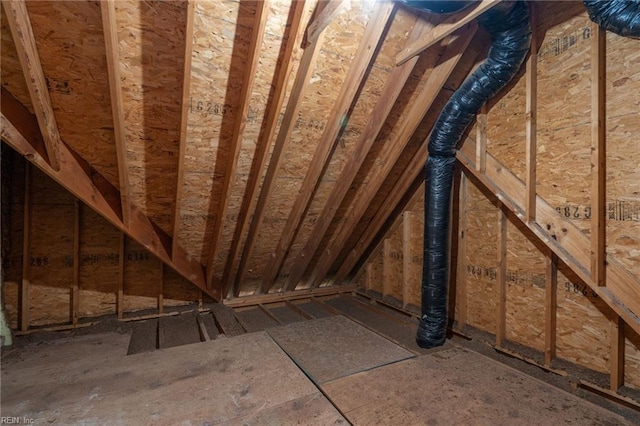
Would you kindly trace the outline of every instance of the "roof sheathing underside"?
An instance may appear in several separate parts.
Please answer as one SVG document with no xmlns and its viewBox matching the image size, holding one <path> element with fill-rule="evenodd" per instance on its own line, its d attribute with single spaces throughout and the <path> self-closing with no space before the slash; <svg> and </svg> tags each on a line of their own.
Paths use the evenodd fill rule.
<svg viewBox="0 0 640 426">
<path fill-rule="evenodd" d="M 189 9 L 186 2 L 145 2 L 119 1 L 115 3 L 121 92 L 123 100 L 127 165 L 131 202 L 167 234 L 173 235 L 177 190 L 182 192 L 176 240 L 194 258 L 207 267 L 230 154 L 229 148 L 238 114 L 258 2 L 219 1 L 196 1 L 194 11 L 189 93 L 187 103 L 182 105 L 186 31 Z M 117 159 L 101 9 L 98 2 L 58 1 L 28 2 L 27 7 L 62 140 L 83 157 L 114 186 L 119 186 Z M 370 2 L 352 2 L 351 6 L 337 15 L 327 27 L 318 56 L 300 100 L 300 110 L 275 180 L 238 293 L 251 295 L 259 288 L 324 131 L 367 26 L 381 6 Z M 450 90 L 443 90 L 411 140 L 395 141 L 406 115 L 425 84 L 434 65 L 440 60 L 445 46 L 435 46 L 422 55 L 350 189 L 327 230 L 304 277 L 312 277 L 317 261 L 328 253 L 348 252 L 392 190 L 405 164 L 420 147 Z M 336 185 L 351 184 L 338 181 L 395 65 L 395 57 L 403 47 L 419 15 L 397 5 L 376 52 L 323 174 L 281 268 L 274 289 L 282 289 Z M 273 103 L 276 72 L 283 72 L 278 63 L 289 35 L 293 2 L 272 0 L 266 11 L 266 22 L 234 178 L 227 193 L 227 205 L 214 264 L 214 276 L 221 281 L 240 214 L 256 146 L 260 142 L 264 128 L 263 118 Z M 28 93 L 3 12 L 2 29 L 2 85 L 31 110 Z M 475 39 L 446 87 L 453 86 L 467 74 L 485 40 Z M 181 108 L 188 108 L 183 181 L 179 190 L 179 173 Z M 387 179 L 375 178 L 388 158 L 393 143 L 407 144 Z M 280 113 L 282 119 L 303 52 L 298 42 Z M 370 200 L 358 213 L 363 218 L 354 229 L 345 229 L 344 223 L 361 197 Z M 314 17 L 315 1 L 306 4 L 302 28 Z M 441 17 L 421 16 L 433 27 Z M 248 233 L 248 226 L 240 238 L 240 256 Z M 339 255 L 329 270 L 335 272 L 343 255 Z M 324 275 L 314 284 L 332 284 Z M 383 181 L 379 191 L 372 181 Z M 298 288 L 309 286 L 303 281 Z"/>
</svg>

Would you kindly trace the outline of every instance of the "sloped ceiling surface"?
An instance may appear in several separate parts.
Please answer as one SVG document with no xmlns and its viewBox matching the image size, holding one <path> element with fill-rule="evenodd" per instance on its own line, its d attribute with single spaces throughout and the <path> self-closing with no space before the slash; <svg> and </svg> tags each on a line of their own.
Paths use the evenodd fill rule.
<svg viewBox="0 0 640 426">
<path fill-rule="evenodd" d="M 2 97 L 13 101 L 33 123 L 42 116 L 40 104 L 50 105 L 61 145 L 78 156 L 89 177 L 98 174 L 107 181 L 100 196 L 120 198 L 113 212 L 95 209 L 215 298 L 342 284 L 345 273 L 333 280 L 347 259 L 351 274 L 367 248 L 356 244 L 366 234 L 378 234 L 386 221 L 372 221 L 384 207 L 391 213 L 409 201 L 419 185 L 425 138 L 444 102 L 481 56 L 488 39 L 470 23 L 399 67 L 395 57 L 411 43 L 437 30 L 442 16 L 420 14 L 401 5 L 380 1 L 202 1 L 185 2 L 123 1 L 112 2 L 56 1 L 3 2 L 2 16 Z M 40 73 L 47 93 L 32 93 Z M 8 130 L 2 136 L 15 148 Z M 11 116 L 3 100 L 3 118 Z M 61 150 L 61 168 L 69 167 Z M 37 165 L 54 165 L 43 158 Z M 24 60 L 32 64 L 25 73 Z M 51 143 L 43 131 L 46 148 Z"/>
</svg>

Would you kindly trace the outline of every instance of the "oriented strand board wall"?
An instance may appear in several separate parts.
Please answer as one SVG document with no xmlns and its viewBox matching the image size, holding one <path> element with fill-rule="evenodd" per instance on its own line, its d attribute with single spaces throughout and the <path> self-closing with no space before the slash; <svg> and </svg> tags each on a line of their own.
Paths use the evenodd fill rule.
<svg viewBox="0 0 640 426">
<path fill-rule="evenodd" d="M 30 281 L 29 310 L 30 326 L 41 326 L 71 322 L 71 290 L 74 280 L 74 236 L 76 201 L 67 191 L 37 169 L 31 166 L 31 219 L 29 267 Z M 79 287 L 78 318 L 87 318 L 116 313 L 117 304 L 116 295 L 120 273 L 120 249 L 121 233 L 95 212 L 80 203 L 79 207 Z M 196 302 L 201 298 L 199 290 L 172 270 L 163 266 L 161 262 L 136 243 L 127 238 L 124 250 L 124 286 L 123 311 L 130 312 L 145 309 L 157 309 L 160 291 L 165 308 Z M 17 329 L 20 310 L 19 288 L 22 281 L 22 262 L 24 211 L 24 191 L 25 161 L 3 144 L 3 155 L 11 155 L 11 189 L 9 223 L 2 223 L 9 228 L 10 249 L 7 257 L 3 259 L 4 282 L 2 287 L 3 299 L 10 326 Z"/>
</svg>

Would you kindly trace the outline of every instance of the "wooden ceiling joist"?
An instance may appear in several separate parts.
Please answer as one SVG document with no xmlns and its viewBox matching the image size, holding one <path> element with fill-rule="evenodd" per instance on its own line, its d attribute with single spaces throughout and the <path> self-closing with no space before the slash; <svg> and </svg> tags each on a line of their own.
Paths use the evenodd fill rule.
<svg viewBox="0 0 640 426">
<path fill-rule="evenodd" d="M 399 53 L 396 58 L 396 64 L 400 65 L 415 56 L 419 54 L 428 48 L 452 33 L 473 21 L 484 12 L 497 5 L 502 0 L 482 0 L 476 7 L 469 11 L 464 10 L 452 15 L 440 24 L 431 32 L 408 46 Z"/>
<path fill-rule="evenodd" d="M 300 109 L 302 100 L 323 42 L 325 32 L 321 31 L 316 40 L 307 46 L 304 51 L 289 98 L 276 140 L 271 158 L 263 184 L 254 215 L 247 237 L 234 284 L 234 294 L 238 292 L 238 285 L 242 280 L 254 247 L 258 232 L 263 220 L 266 206 L 274 186 L 284 153 L 289 144 L 291 135 Z"/>
<path fill-rule="evenodd" d="M 53 169 L 57 171 L 60 169 L 60 136 L 39 55 L 25 0 L 17 0 L 13 1 L 3 1 L 2 5 L 4 9 L 30 96 L 40 130 L 44 141 L 48 162 Z"/>
<path fill-rule="evenodd" d="M 229 146 L 229 152 L 220 199 L 215 217 L 214 227 L 207 265 L 207 285 L 211 287 L 214 275 L 215 261 L 219 247 L 220 240 L 230 195 L 236 174 L 237 164 L 253 90 L 254 81 L 259 60 L 265 31 L 269 1 L 257 1 L 251 39 L 247 61 L 245 65 L 242 87 L 238 107 L 238 114 L 235 119 L 233 134 Z"/>
<path fill-rule="evenodd" d="M 373 16 L 368 24 L 355 56 L 354 60 L 343 83 L 341 91 L 329 118 L 328 123 L 318 144 L 296 200 L 287 220 L 275 252 L 272 256 L 273 260 L 266 265 L 263 282 L 261 288 L 261 293 L 267 293 L 272 286 L 279 272 L 286 255 L 297 233 L 303 214 L 307 209 L 320 179 L 322 172 L 326 167 L 328 160 L 337 140 L 343 121 L 353 103 L 358 90 L 363 80 L 377 46 L 381 38 L 393 10 L 393 3 L 378 4 Z"/>
<path fill-rule="evenodd" d="M 180 227 L 181 214 L 185 168 L 185 156 L 188 128 L 188 122 L 189 100 L 191 84 L 191 76 L 193 44 L 195 13 L 195 0 L 188 0 L 187 11 L 187 18 L 185 32 L 185 44 L 182 93 L 180 130 L 179 141 L 177 178 L 175 208 L 173 220 L 173 233 L 172 258 L 176 257 L 179 242 L 178 238 Z"/>
<path fill-rule="evenodd" d="M 100 2 L 106 53 L 107 69 L 109 80 L 109 84 L 116 151 L 120 193 L 122 210 L 122 215 L 125 226 L 129 226 L 131 205 L 130 196 L 130 191 L 128 175 L 128 166 L 126 142 L 126 129 L 125 125 L 121 84 L 119 51 L 116 18 L 115 2 L 110 1 Z"/>
<path fill-rule="evenodd" d="M 338 15 L 350 7 L 350 0 L 332 0 L 328 2 L 325 2 L 323 7 L 307 28 L 307 43 L 312 43 L 316 41 L 318 37 L 335 18 Z"/>
<path fill-rule="evenodd" d="M 336 238 L 330 243 L 320 261 L 316 266 L 311 278 L 311 286 L 319 286 L 340 253 L 339 247 L 343 246 L 362 217 L 412 136 L 456 66 L 477 30 L 475 23 L 460 30 L 460 34 L 452 37 L 446 48 L 440 63 L 433 68 L 422 91 L 403 122 L 401 128 L 392 141 L 387 142 L 384 147 L 388 150 L 381 156 L 385 159 L 385 163 L 367 185 L 367 191 L 360 192 L 353 204 L 349 215 L 339 228 L 336 234 Z M 290 276 L 289 285 L 293 286 L 297 284 L 296 280 L 301 280 L 315 252 L 320 244 L 333 216 L 327 221 L 318 221 L 303 251 L 297 260 Z M 343 201 L 345 192 L 336 188 L 336 201 L 338 205 Z M 351 183 L 356 175 L 349 176 Z M 331 207 L 331 202 L 326 204 Z"/>
<path fill-rule="evenodd" d="M 60 169 L 55 171 L 42 155 L 43 151 L 40 147 L 44 144 L 38 128 L 37 119 L 7 91 L 2 88 L 1 99 L 1 138 L 28 160 L 119 229 L 124 232 L 181 275 L 199 287 L 216 300 L 220 300 L 220 293 L 206 288 L 203 266 L 188 255 L 184 249 L 178 247 L 178 256 L 172 259 L 170 254 L 172 238 L 165 233 L 134 205 L 132 205 L 129 227 L 125 226 L 121 214 L 120 197 L 119 190 L 105 179 L 88 163 L 61 141 L 59 148 Z"/>
<path fill-rule="evenodd" d="M 235 273 L 238 267 L 240 246 L 241 239 L 250 223 L 251 213 L 256 208 L 258 187 L 261 181 L 262 172 L 266 164 L 270 145 L 276 130 L 279 115 L 285 99 L 287 82 L 292 71 L 295 48 L 300 44 L 305 29 L 302 23 L 307 4 L 303 1 L 297 1 L 292 4 L 290 14 L 291 18 L 289 28 L 289 34 L 281 60 L 275 74 L 275 80 L 272 91 L 274 100 L 268 108 L 264 120 L 265 124 L 260 134 L 254 155 L 238 218 L 224 272 L 222 282 L 226 285 L 235 282 Z M 223 294 L 227 294 L 225 290 Z"/>
</svg>

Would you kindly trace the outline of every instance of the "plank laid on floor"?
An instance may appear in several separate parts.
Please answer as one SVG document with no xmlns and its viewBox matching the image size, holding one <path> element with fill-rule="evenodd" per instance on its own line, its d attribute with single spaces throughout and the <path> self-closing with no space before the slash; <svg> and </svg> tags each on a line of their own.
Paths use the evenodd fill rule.
<svg viewBox="0 0 640 426">
<path fill-rule="evenodd" d="M 238 336 L 245 333 L 245 331 L 237 320 L 232 309 L 220 303 L 211 304 L 211 311 L 222 332 L 228 337 Z"/>
<path fill-rule="evenodd" d="M 247 332 L 252 332 L 261 331 L 271 327 L 274 327 L 280 325 L 266 313 L 261 310 L 258 306 L 247 308 L 240 310 L 236 310 L 235 315 L 242 326 Z"/>
<path fill-rule="evenodd" d="M 330 312 L 325 308 L 318 303 L 313 299 L 302 303 L 298 303 L 292 302 L 300 309 L 310 315 L 314 318 L 323 318 L 333 316 L 334 314 Z"/>
<path fill-rule="evenodd" d="M 546 425 L 563 424 L 629 424 L 622 417 L 570 394 L 481 355 L 461 348 L 452 348 L 447 350 L 418 357 L 333 381 L 322 385 L 324 391 L 353 424 L 542 424 Z"/>
<path fill-rule="evenodd" d="M 196 343 L 200 343 L 201 339 L 196 318 L 193 313 L 186 313 L 184 314 L 159 318 L 159 325 L 163 338 L 159 343 L 159 348 L 162 349 Z"/>
<path fill-rule="evenodd" d="M 152 320 L 140 321 L 136 321 L 132 328 L 132 332 L 127 353 L 127 355 L 131 355 L 146 352 L 153 351 L 158 348 L 158 319 L 150 319 Z"/>
<path fill-rule="evenodd" d="M 323 383 L 393 362 L 413 357 L 414 355 L 397 345 L 343 316 L 336 315 L 332 317 L 296 323 L 285 326 L 272 328 L 267 331 L 270 335 L 309 376 L 318 383 Z"/>
<path fill-rule="evenodd" d="M 305 319 L 304 317 L 294 310 L 290 308 L 284 303 L 278 303 L 280 304 L 267 305 L 263 305 L 265 309 L 268 309 L 271 314 L 283 325 L 285 325 L 297 322 L 304 321 Z"/>
<path fill-rule="evenodd" d="M 216 338 L 220 335 L 220 331 L 216 325 L 215 320 L 212 313 L 207 312 L 199 315 L 200 320 L 203 325 L 204 326 L 210 340 L 214 340 Z"/>
<path fill-rule="evenodd" d="M 22 363 L 23 356 L 33 356 L 30 351 L 42 353 L 37 345 L 15 355 L 10 370 L 2 370 L 2 415 L 33 418 L 36 424 L 227 424 L 307 424 L 315 418 L 318 424 L 345 424 L 345 420 L 329 402 L 266 333 L 252 333 L 229 339 L 224 339 L 132 356 L 91 358 L 87 357 L 80 360 L 81 368 L 68 368 L 68 364 L 55 364 L 52 368 L 46 359 L 30 368 Z M 92 350 L 99 354 L 110 349 L 95 344 Z"/>
<path fill-rule="evenodd" d="M 365 308 L 361 303 L 346 298 L 337 297 L 323 301 L 328 305 L 344 314 L 346 316 L 352 318 L 407 349 L 416 353 L 428 353 L 429 351 L 418 346 L 415 341 L 417 328 L 417 323 L 406 321 L 399 318 L 397 320 L 389 318 L 389 314 L 381 312 L 375 313 L 376 308 L 373 306 Z M 451 345 L 448 340 L 446 345 Z"/>
</svg>

